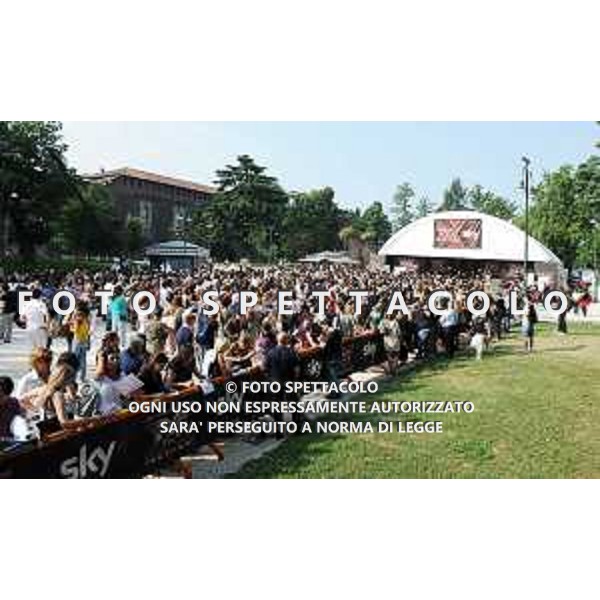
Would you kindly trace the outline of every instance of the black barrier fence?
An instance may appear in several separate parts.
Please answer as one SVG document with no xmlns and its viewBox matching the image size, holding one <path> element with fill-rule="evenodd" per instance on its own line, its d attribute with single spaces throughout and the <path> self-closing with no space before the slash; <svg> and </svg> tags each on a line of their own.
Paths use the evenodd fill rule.
<svg viewBox="0 0 600 600">
<path fill-rule="evenodd" d="M 177 394 L 168 395 L 167 412 L 146 414 L 121 411 L 107 417 L 88 422 L 82 421 L 81 431 L 61 431 L 48 435 L 41 441 L 0 446 L 0 478 L 130 478 L 149 474 L 199 446 L 217 440 L 207 432 L 206 414 L 173 412 L 168 403 L 182 400 L 203 402 L 207 400 L 200 389 L 194 387 Z M 382 339 L 378 333 L 343 340 L 341 361 L 336 359 L 336 372 L 344 376 L 382 362 L 384 355 Z M 317 349 L 301 353 L 301 380 L 321 381 L 326 371 L 323 350 Z M 240 395 L 232 395 L 226 390 L 229 379 L 215 380 L 215 393 L 210 395 L 212 400 L 236 401 L 243 400 Z M 261 380 L 265 376 L 258 369 L 233 379 Z M 181 422 L 188 422 L 188 427 L 180 427 Z M 211 414 L 212 419 L 221 417 Z"/>
</svg>

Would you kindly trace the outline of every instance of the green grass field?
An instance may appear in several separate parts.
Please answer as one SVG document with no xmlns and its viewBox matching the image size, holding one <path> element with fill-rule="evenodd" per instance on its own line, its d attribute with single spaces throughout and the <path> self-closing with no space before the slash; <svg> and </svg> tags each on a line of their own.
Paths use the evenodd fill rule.
<svg viewBox="0 0 600 600">
<path fill-rule="evenodd" d="M 541 330 L 536 340 L 536 352 L 532 355 L 523 354 L 521 338 L 515 334 L 511 339 L 496 344 L 480 363 L 465 355 L 450 362 L 442 360 L 419 367 L 393 381 L 381 385 L 379 394 L 368 400 L 389 401 L 472 401 L 476 406 L 473 414 L 417 415 L 384 415 L 385 420 L 443 420 L 444 433 L 438 434 L 377 434 L 333 436 L 299 435 L 290 439 L 272 453 L 246 466 L 236 477 L 251 478 L 585 478 L 600 478 L 600 327 L 590 325 L 572 326 L 569 336 L 559 336 L 550 330 Z M 377 420 L 362 414 L 361 419 Z"/>
</svg>

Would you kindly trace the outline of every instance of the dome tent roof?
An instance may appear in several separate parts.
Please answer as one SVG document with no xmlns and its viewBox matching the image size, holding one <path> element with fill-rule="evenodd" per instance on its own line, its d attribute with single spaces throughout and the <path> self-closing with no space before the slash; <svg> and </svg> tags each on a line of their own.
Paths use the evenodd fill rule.
<svg viewBox="0 0 600 600">
<path fill-rule="evenodd" d="M 434 213 L 412 223 L 395 233 L 386 243 L 379 252 L 379 256 L 395 256 L 521 262 L 524 258 L 525 242 L 525 233 L 509 222 L 483 213 L 467 210 Z M 540 242 L 529 236 L 529 262 L 562 265 L 560 259 Z"/>
</svg>

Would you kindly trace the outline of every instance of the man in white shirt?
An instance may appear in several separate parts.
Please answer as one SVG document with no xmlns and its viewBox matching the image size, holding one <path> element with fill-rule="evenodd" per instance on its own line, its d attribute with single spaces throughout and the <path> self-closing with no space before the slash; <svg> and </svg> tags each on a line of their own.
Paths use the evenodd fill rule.
<svg viewBox="0 0 600 600">
<path fill-rule="evenodd" d="M 449 304 L 441 316 L 439 322 L 442 329 L 442 334 L 447 355 L 452 358 L 457 348 L 457 341 L 459 320 L 459 316 L 456 310 Z"/>
<path fill-rule="evenodd" d="M 31 345 L 32 349 L 41 348 L 45 348 L 48 340 L 47 324 L 48 320 L 48 310 L 41 298 L 41 291 L 38 289 L 34 289 L 31 300 L 25 302 L 24 312 L 21 316 L 25 321 L 26 329 Z"/>
</svg>

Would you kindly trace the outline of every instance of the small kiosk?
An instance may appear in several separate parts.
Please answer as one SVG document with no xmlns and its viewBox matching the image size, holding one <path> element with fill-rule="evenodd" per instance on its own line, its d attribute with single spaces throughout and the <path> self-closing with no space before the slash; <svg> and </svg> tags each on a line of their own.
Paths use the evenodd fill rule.
<svg viewBox="0 0 600 600">
<path fill-rule="evenodd" d="M 145 250 L 146 256 L 149 260 L 152 268 L 159 269 L 165 272 L 184 270 L 190 270 L 196 268 L 199 264 L 210 260 L 210 251 L 195 244 L 181 240 L 173 240 L 152 245 Z"/>
</svg>

